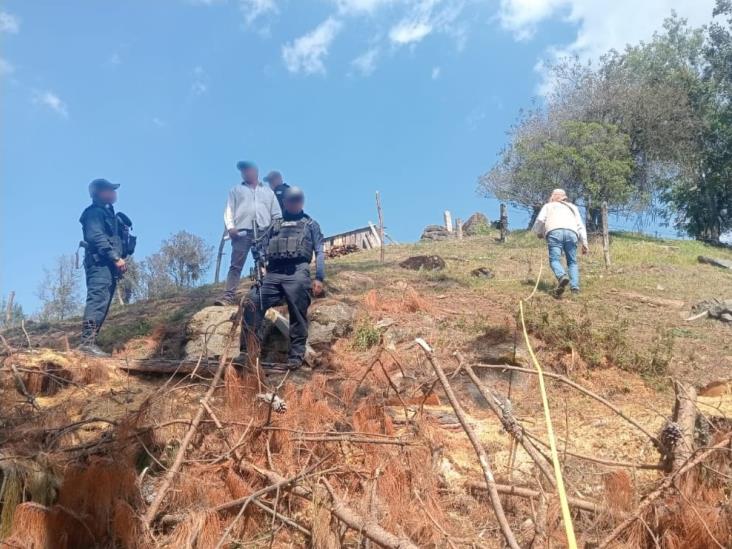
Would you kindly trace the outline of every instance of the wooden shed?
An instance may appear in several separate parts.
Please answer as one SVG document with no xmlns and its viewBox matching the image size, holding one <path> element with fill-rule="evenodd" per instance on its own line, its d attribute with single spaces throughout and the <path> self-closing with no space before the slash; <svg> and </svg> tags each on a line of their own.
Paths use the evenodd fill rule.
<svg viewBox="0 0 732 549">
<path fill-rule="evenodd" d="M 377 230 L 371 225 L 330 236 L 324 238 L 324 250 L 327 254 L 332 248 L 337 247 L 355 246 L 359 249 L 370 249 L 379 247 L 380 243 Z"/>
</svg>

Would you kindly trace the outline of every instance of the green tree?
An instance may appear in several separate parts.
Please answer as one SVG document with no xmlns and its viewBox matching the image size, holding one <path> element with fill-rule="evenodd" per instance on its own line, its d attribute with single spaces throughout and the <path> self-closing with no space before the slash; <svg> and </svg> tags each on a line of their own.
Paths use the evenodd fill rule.
<svg viewBox="0 0 732 549">
<path fill-rule="evenodd" d="M 563 187 L 570 196 L 584 204 L 590 213 L 595 212 L 603 200 L 613 206 L 623 207 L 632 195 L 630 180 L 633 164 L 629 148 L 629 138 L 613 125 L 594 122 L 567 120 L 554 125 L 536 115 L 518 125 L 512 140 L 503 152 L 500 161 L 479 181 L 483 190 L 511 203 L 531 210 L 533 219 L 553 188 Z"/>
<path fill-rule="evenodd" d="M 715 20 L 708 28 L 702 52 L 703 64 L 698 81 L 689 88 L 689 94 L 700 122 L 700 130 L 696 133 L 697 153 L 692 158 L 691 168 L 678 174 L 673 184 L 668 187 L 664 197 L 677 228 L 698 239 L 714 242 L 719 242 L 722 235 L 732 229 L 732 2 L 728 0 L 718 0 L 714 12 Z"/>
<path fill-rule="evenodd" d="M 193 287 L 200 282 L 207 272 L 211 264 L 213 256 L 213 247 L 208 245 L 202 238 L 185 231 L 181 231 L 164 240 L 159 251 L 151 255 L 142 262 L 141 267 L 140 282 L 141 294 L 148 299 L 162 297 Z"/>
</svg>

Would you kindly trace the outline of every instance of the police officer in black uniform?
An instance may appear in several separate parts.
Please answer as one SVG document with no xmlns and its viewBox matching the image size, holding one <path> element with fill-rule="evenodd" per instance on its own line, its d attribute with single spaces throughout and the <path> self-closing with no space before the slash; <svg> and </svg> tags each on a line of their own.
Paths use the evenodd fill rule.
<svg viewBox="0 0 732 549">
<path fill-rule="evenodd" d="M 264 181 L 268 183 L 275 195 L 283 212 L 284 212 L 284 195 L 286 191 L 291 186 L 284 182 L 281 172 L 276 170 L 272 170 L 264 177 Z"/>
<path fill-rule="evenodd" d="M 286 369 L 296 370 L 303 364 L 308 333 L 307 311 L 311 302 L 311 291 L 316 296 L 323 294 L 324 266 L 323 238 L 319 224 L 303 211 L 304 195 L 301 189 L 292 185 L 285 192 L 283 198 L 283 218 L 274 220 L 272 224 L 263 234 L 257 244 L 257 253 L 264 254 L 266 261 L 266 272 L 259 287 L 253 287 L 249 294 L 249 302 L 245 308 L 242 327 L 241 350 L 245 355 L 248 334 L 258 335 L 263 316 L 266 310 L 283 302 L 288 305 L 290 328 L 290 347 Z M 316 259 L 315 281 L 311 279 L 310 264 L 314 254 Z"/>
<path fill-rule="evenodd" d="M 85 250 L 84 264 L 87 290 L 86 304 L 84 312 L 80 350 L 94 356 L 109 356 L 96 345 L 96 337 L 107 315 L 118 279 L 128 270 L 125 258 L 133 253 L 136 240 L 131 234 L 132 223 L 126 215 L 115 212 L 113 205 L 117 199 L 117 190 L 120 185 L 112 183 L 104 179 L 96 179 L 89 184 L 89 193 L 93 203 L 84 210 L 80 218 L 84 237 L 80 244 Z"/>
</svg>

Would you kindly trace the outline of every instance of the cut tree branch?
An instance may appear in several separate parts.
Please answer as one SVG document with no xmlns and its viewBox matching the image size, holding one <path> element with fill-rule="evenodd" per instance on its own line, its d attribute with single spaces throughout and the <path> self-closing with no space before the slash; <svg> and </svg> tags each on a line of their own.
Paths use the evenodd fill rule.
<svg viewBox="0 0 732 549">
<path fill-rule="evenodd" d="M 520 549 L 518 543 L 505 515 L 490 466 L 488 456 L 480 441 L 470 425 L 464 412 L 443 370 L 434 358 L 431 347 L 422 338 L 418 338 L 414 341 L 420 346 L 438 378 L 456 415 L 471 443 L 478 457 L 479 461 L 487 487 L 491 504 L 507 544 L 513 549 Z"/>
</svg>

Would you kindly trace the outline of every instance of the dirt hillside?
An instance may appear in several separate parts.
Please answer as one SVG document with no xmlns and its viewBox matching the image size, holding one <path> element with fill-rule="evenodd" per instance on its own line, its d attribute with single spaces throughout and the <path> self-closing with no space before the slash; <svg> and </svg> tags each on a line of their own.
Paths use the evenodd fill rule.
<svg viewBox="0 0 732 549">
<path fill-rule="evenodd" d="M 563 547 L 568 543 L 553 473 L 538 377 L 521 329 L 518 304 L 523 300 L 530 344 L 546 373 L 547 397 L 574 530 L 580 546 L 732 547 L 730 515 L 730 428 L 726 414 L 732 366 L 732 324 L 699 315 L 699 301 L 732 298 L 732 271 L 698 262 L 698 255 L 732 259 L 732 252 L 693 242 L 613 235 L 611 268 L 606 269 L 598 249 L 582 261 L 582 294 L 557 300 L 550 295 L 553 282 L 542 241 L 520 231 L 500 245 L 492 233 L 463 240 L 388 246 L 384 265 L 374 249 L 328 260 L 328 297 L 313 304 L 314 315 L 350 310 L 346 326 L 328 317 L 317 322 L 330 328 L 318 345 L 315 367 L 293 375 L 268 375 L 254 364 L 237 366 L 213 356 L 185 356 L 190 319 L 209 304 L 219 289 L 210 286 L 164 300 L 115 307 L 100 342 L 114 357 L 98 361 L 75 354 L 77 324 L 28 325 L 26 331 L 5 332 L 1 373 L 0 538 L 7 547 L 453 547 L 505 547 L 507 527 L 520 547 Z M 466 431 L 475 434 L 496 484 L 498 507 L 486 488 L 486 474 Z M 445 268 L 412 270 L 399 265 L 413 256 L 440 256 Z M 156 374 L 133 371 L 137 365 L 155 364 Z M 414 343 L 422 338 L 434 353 L 430 354 Z M 450 403 L 447 391 L 454 392 L 459 410 Z M 437 370 L 449 378 L 446 391 Z"/>
</svg>

